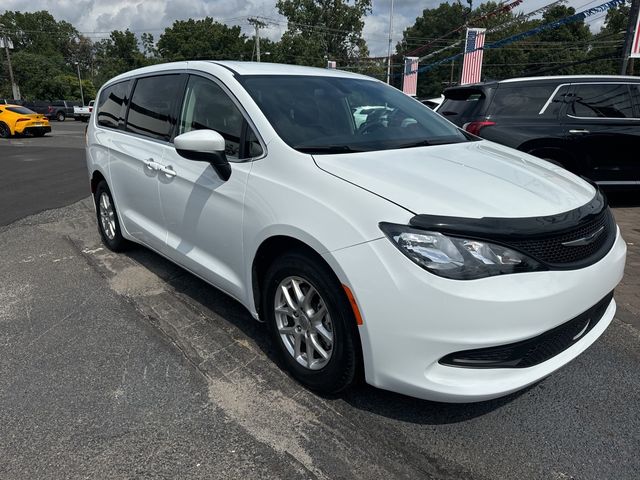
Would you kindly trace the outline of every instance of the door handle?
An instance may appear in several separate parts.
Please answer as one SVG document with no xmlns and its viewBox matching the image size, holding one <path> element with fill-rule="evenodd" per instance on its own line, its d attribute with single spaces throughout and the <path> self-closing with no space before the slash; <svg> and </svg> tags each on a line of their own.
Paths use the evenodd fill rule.
<svg viewBox="0 0 640 480">
<path fill-rule="evenodd" d="M 572 129 L 568 131 L 570 132 L 568 133 L 576 135 L 589 134 L 590 132 L 591 131 L 584 129 Z"/>
<path fill-rule="evenodd" d="M 145 160 L 143 160 L 145 167 L 151 170 L 159 170 L 160 166 L 160 165 L 150 158 L 151 159 Z"/>
<path fill-rule="evenodd" d="M 169 177 L 175 177 L 176 175 L 176 173 L 171 166 L 166 166 L 159 165 L 159 170 Z"/>
</svg>

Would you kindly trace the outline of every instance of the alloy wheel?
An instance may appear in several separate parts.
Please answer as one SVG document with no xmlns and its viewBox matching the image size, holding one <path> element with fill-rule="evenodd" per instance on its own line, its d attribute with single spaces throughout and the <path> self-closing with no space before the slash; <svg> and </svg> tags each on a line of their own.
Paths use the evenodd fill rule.
<svg viewBox="0 0 640 480">
<path fill-rule="evenodd" d="M 101 226 L 105 236 L 110 240 L 114 240 L 116 233 L 116 229 L 115 212 L 109 196 L 106 192 L 102 192 L 99 199 L 99 211 Z"/>
<path fill-rule="evenodd" d="M 302 366 L 311 370 L 318 370 L 326 366 L 331 358 L 334 347 L 334 330 L 332 321 L 325 302 L 316 289 L 307 281 L 300 277 L 292 276 L 286 278 L 281 282 L 276 290 L 274 302 L 276 326 L 281 340 L 289 354 Z"/>
</svg>

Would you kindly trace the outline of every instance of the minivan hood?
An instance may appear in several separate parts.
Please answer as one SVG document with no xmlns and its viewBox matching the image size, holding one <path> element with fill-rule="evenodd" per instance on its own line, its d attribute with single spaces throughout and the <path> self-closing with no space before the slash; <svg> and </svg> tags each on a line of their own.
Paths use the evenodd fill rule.
<svg viewBox="0 0 640 480">
<path fill-rule="evenodd" d="M 492 217 L 530 217 L 551 215 L 574 209 L 585 204 L 595 196 L 595 188 L 583 180 L 561 168 L 532 156 L 488 141 L 474 141 L 456 144 L 349 154 L 314 155 L 314 160 L 320 169 L 387 199 L 416 214 L 427 214 L 473 218 Z"/>
</svg>

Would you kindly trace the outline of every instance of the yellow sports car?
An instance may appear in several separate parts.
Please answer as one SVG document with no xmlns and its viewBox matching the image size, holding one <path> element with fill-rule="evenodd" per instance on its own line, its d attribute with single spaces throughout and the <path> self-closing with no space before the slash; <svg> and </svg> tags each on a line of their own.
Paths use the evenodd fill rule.
<svg viewBox="0 0 640 480">
<path fill-rule="evenodd" d="M 51 131 L 50 123 L 45 116 L 34 112 L 22 106 L 16 105 L 0 105 L 0 138 L 7 138 L 13 135 L 20 134 L 29 134 L 35 136 L 42 136 Z"/>
</svg>

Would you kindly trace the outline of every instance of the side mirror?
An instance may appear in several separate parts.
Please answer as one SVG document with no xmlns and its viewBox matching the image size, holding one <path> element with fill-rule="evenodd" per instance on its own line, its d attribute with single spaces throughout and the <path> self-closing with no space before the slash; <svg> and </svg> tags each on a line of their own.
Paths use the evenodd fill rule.
<svg viewBox="0 0 640 480">
<path fill-rule="evenodd" d="M 217 131 L 207 129 L 191 131 L 180 135 L 174 138 L 174 145 L 177 152 L 180 156 L 191 160 L 208 162 L 214 168 L 221 179 L 225 181 L 229 179 L 231 175 L 231 168 L 225 154 L 225 140 Z"/>
</svg>

